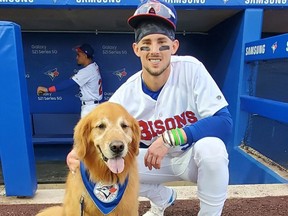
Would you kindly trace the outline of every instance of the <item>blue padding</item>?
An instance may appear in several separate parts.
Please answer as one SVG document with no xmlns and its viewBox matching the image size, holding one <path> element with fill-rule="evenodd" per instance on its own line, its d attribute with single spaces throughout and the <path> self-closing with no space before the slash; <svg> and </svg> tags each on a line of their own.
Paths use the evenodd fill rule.
<svg viewBox="0 0 288 216">
<path fill-rule="evenodd" d="M 284 58 L 288 58 L 287 46 L 288 34 L 281 34 L 283 35 L 279 35 L 267 38 L 262 39 L 248 43 L 245 44 L 245 61 L 250 62 L 248 61 L 267 60 Z"/>
<path fill-rule="evenodd" d="M 288 183 L 288 181 L 282 177 L 265 165 L 261 163 L 254 158 L 250 155 L 245 152 L 239 147 L 235 147 L 229 154 L 229 169 L 230 175 L 229 184 L 235 185 L 244 184 L 263 184 L 284 183 Z"/>
<path fill-rule="evenodd" d="M 34 153 L 32 142 L 32 136 L 28 98 L 25 75 L 21 31 L 19 26 L 10 22 L 0 22 L 0 62 L 1 68 L 0 73 L 1 75 L 0 84 L 2 91 L 0 95 L 1 106 L 0 107 L 0 150 L 2 167 L 6 192 L 6 196 L 34 196 L 37 189 L 36 171 Z"/>
<path fill-rule="evenodd" d="M 288 114 L 287 116 L 288 110 L 288 103 L 281 102 L 250 96 L 242 95 L 244 96 L 240 96 L 241 105 L 240 106 L 242 110 L 251 113 L 256 114 L 275 120 L 285 123 L 288 123 Z"/>
</svg>

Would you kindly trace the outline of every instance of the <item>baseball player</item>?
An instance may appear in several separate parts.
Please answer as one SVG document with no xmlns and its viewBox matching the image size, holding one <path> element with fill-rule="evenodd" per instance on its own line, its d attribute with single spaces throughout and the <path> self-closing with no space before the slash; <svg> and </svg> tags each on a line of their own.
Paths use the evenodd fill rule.
<svg viewBox="0 0 288 216">
<path fill-rule="evenodd" d="M 76 46 L 75 50 L 77 54 L 76 59 L 78 65 L 82 65 L 84 68 L 80 69 L 71 79 L 65 80 L 57 85 L 48 87 L 48 88 L 41 86 L 37 87 L 37 94 L 44 94 L 42 93 L 61 91 L 77 84 L 80 88 L 80 93 L 79 93 L 82 106 L 81 107 L 81 118 L 87 114 L 99 104 L 103 97 L 102 84 L 101 74 L 100 74 L 98 65 L 93 60 L 94 49 L 88 44 L 85 43 L 80 46 Z"/>
<path fill-rule="evenodd" d="M 138 158 L 138 165 L 140 177 L 140 196 L 148 198 L 151 202 L 151 208 L 143 216 L 163 216 L 166 208 L 172 205 L 176 198 L 176 193 L 172 188 L 164 186 L 163 183 L 183 180 L 197 183 L 198 195 L 200 202 L 200 210 L 197 216 L 220 216 L 226 199 L 229 176 L 228 167 L 228 156 L 225 145 L 232 131 L 232 121 L 231 116 L 227 108 L 228 104 L 215 82 L 200 61 L 191 56 L 175 56 L 180 43 L 175 37 L 177 15 L 173 6 L 162 1 L 152 0 L 146 0 L 138 6 L 133 16 L 128 19 L 129 25 L 134 29 L 135 35 L 134 52 L 141 59 L 142 69 L 130 77 L 111 97 L 110 101 L 123 105 L 139 122 L 141 129 L 141 146 Z M 72 150 L 67 157 L 68 166 L 72 170 L 78 166 L 77 155 Z"/>
</svg>

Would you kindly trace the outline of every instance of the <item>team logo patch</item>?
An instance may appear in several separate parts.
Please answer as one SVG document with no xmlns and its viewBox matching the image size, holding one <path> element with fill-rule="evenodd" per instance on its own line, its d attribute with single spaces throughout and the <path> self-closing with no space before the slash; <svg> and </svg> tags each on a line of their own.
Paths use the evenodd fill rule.
<svg viewBox="0 0 288 216">
<path fill-rule="evenodd" d="M 160 2 L 159 4 L 157 1 L 151 1 L 151 3 L 148 3 L 148 7 L 149 5 L 150 7 L 149 13 L 151 13 L 155 14 L 155 12 L 159 13 L 161 8 Z"/>
<path fill-rule="evenodd" d="M 113 75 L 116 75 L 121 82 L 122 78 L 126 76 L 127 75 L 127 71 L 126 73 L 125 68 L 123 68 L 119 70 L 113 72 Z"/>
<path fill-rule="evenodd" d="M 45 75 L 49 76 L 52 81 L 56 78 L 55 77 L 59 76 L 59 72 L 58 72 L 57 68 L 56 68 L 49 70 L 44 73 Z"/>
<path fill-rule="evenodd" d="M 119 189 L 119 188 L 118 184 L 110 185 L 104 185 L 101 183 L 97 183 L 94 188 L 93 194 L 101 201 L 105 203 L 110 203 L 114 201 L 118 196 L 117 197 Z"/>
</svg>

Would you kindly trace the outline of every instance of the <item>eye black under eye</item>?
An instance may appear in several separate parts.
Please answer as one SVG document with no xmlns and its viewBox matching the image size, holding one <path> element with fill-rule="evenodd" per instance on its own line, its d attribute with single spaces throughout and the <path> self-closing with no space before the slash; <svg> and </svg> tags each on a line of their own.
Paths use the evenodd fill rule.
<svg viewBox="0 0 288 216">
<path fill-rule="evenodd" d="M 147 46 L 143 46 L 139 48 L 141 49 L 139 50 L 144 51 L 150 51 L 150 48 Z"/>
</svg>

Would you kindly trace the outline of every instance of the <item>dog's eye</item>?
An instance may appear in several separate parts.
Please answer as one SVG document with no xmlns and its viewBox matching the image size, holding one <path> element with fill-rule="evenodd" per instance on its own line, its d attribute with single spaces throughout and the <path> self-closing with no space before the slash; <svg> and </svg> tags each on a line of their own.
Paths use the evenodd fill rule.
<svg viewBox="0 0 288 216">
<path fill-rule="evenodd" d="M 106 125 L 102 123 L 102 124 L 97 125 L 96 128 L 103 129 L 107 128 L 106 127 Z"/>
<path fill-rule="evenodd" d="M 121 123 L 121 127 L 124 129 L 128 128 L 129 126 L 127 124 L 123 123 Z"/>
</svg>

